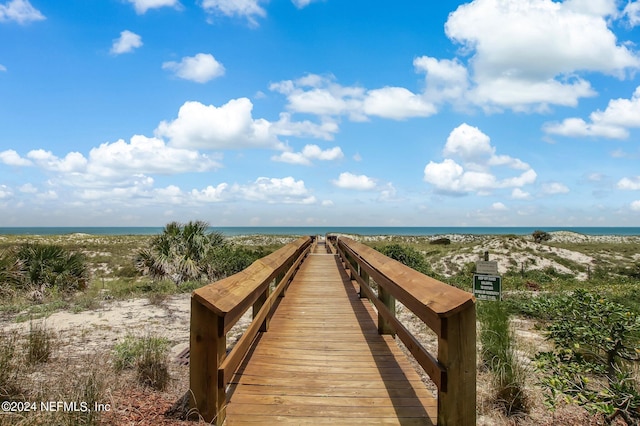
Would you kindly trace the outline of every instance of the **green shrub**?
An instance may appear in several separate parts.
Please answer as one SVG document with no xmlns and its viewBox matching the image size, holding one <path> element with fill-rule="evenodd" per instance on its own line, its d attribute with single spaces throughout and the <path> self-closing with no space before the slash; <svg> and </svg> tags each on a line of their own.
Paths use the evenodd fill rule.
<svg viewBox="0 0 640 426">
<path fill-rule="evenodd" d="M 17 288 L 28 289 L 32 291 L 34 298 L 42 300 L 46 291 L 51 290 L 58 290 L 62 292 L 69 292 L 86 289 L 89 279 L 89 271 L 86 261 L 86 257 L 80 253 L 75 253 L 55 244 L 25 244 L 19 248 L 3 255 L 0 264 L 0 276 L 4 276 Z"/>
<path fill-rule="evenodd" d="M 640 393 L 637 382 L 630 377 L 629 364 L 640 360 L 640 316 L 621 305 L 601 296 L 582 290 L 576 290 L 572 295 L 563 298 L 563 302 L 556 307 L 555 320 L 548 327 L 548 336 L 556 345 L 556 351 L 537 354 L 537 367 L 548 374 L 541 382 L 547 393 L 547 404 L 552 408 L 556 406 L 559 396 L 570 402 L 585 406 L 589 410 L 602 412 L 611 415 L 618 411 L 637 419 L 640 417 Z"/>
<path fill-rule="evenodd" d="M 548 336 L 559 346 L 565 348 L 571 348 L 585 356 L 595 358 L 598 362 L 606 364 L 611 378 L 615 375 L 615 370 L 621 360 L 632 361 L 639 361 L 640 339 L 640 316 L 631 312 L 621 305 L 584 290 L 577 290 L 570 296 L 565 298 L 565 302 L 559 308 L 558 320 L 551 324 L 548 329 Z"/>
<path fill-rule="evenodd" d="M 548 241 L 551 240 L 551 235 L 548 233 L 544 231 L 540 230 L 536 230 L 532 233 L 532 237 L 535 243 L 540 243 L 544 241 Z"/>
<path fill-rule="evenodd" d="M 253 250 L 228 244 L 211 251 L 208 259 L 210 267 L 210 279 L 217 280 L 234 274 L 243 270 L 256 260 L 267 255 L 263 249 Z"/>
<path fill-rule="evenodd" d="M 412 247 L 399 245 L 400 244 L 390 244 L 377 249 L 381 253 L 413 269 L 426 275 L 432 275 L 431 269 L 427 263 L 425 258 L 422 253 Z"/>
<path fill-rule="evenodd" d="M 451 244 L 451 240 L 449 238 L 443 237 L 442 238 L 438 238 L 430 241 L 429 244 L 436 245 L 449 245 Z"/>
</svg>

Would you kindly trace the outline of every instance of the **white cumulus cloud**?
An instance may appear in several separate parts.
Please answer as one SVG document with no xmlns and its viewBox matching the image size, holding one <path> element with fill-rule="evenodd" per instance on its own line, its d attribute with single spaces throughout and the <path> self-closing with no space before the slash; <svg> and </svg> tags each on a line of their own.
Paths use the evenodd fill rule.
<svg viewBox="0 0 640 426">
<path fill-rule="evenodd" d="M 334 134 L 339 131 L 339 127 L 335 120 L 328 118 L 322 119 L 321 123 L 315 123 L 309 120 L 297 121 L 292 121 L 290 113 L 282 112 L 279 116 L 279 120 L 272 123 L 271 129 L 274 134 L 280 136 L 310 137 L 318 139 L 330 140 L 334 140 Z"/>
<path fill-rule="evenodd" d="M 623 12 L 625 16 L 626 16 L 631 27 L 636 27 L 634 26 L 640 25 L 640 1 L 630 1 L 626 6 Z"/>
<path fill-rule="evenodd" d="M 623 77 L 627 70 L 636 70 L 640 65 L 640 58 L 623 43 L 618 43 L 615 35 L 608 26 L 608 21 L 616 11 L 615 4 L 612 0 L 587 1 L 579 0 L 556 2 L 549 0 L 475 0 L 460 6 L 450 14 L 444 29 L 448 37 L 463 46 L 464 51 L 473 54 L 469 61 L 472 79 L 475 84 L 469 95 L 474 103 L 485 107 L 510 108 L 517 110 L 543 109 L 550 104 L 575 106 L 580 98 L 596 94 L 587 81 L 575 75 L 583 71 L 598 72 Z"/>
<path fill-rule="evenodd" d="M 137 14 L 144 14 L 150 9 L 165 7 L 176 7 L 180 4 L 178 0 L 126 0 L 130 3 L 133 4 Z"/>
<path fill-rule="evenodd" d="M 543 130 L 547 133 L 571 137 L 583 137 L 587 136 L 608 138 L 613 139 L 625 139 L 629 137 L 629 128 L 640 128 L 640 86 L 638 86 L 630 99 L 619 98 L 610 100 L 605 111 L 598 110 L 590 114 L 588 122 L 580 118 L 569 118 L 564 120 L 560 123 L 548 123 L 543 126 Z"/>
<path fill-rule="evenodd" d="M 505 155 L 496 155 L 496 148 L 492 146 L 489 137 L 476 127 L 464 123 L 451 131 L 443 149 L 443 156 L 447 157 L 441 162 L 430 161 L 424 168 L 424 181 L 434 186 L 437 192 L 453 195 L 462 195 L 472 192 L 480 194 L 486 194 L 496 189 L 507 188 L 519 188 L 534 183 L 537 177 L 536 173 L 529 165 L 518 159 Z M 515 176 L 499 178 L 491 168 L 505 166 L 511 169 L 523 170 L 521 174 Z M 524 191 L 515 194 L 521 195 Z M 456 159 L 463 163 L 458 163 Z"/>
<path fill-rule="evenodd" d="M 234 185 L 231 190 L 243 199 L 251 201 L 263 201 L 269 203 L 300 204 L 313 204 L 317 202 L 316 198 L 310 194 L 303 180 L 296 180 L 291 176 L 283 178 L 274 178 L 260 177 L 250 184 L 244 185 Z"/>
<path fill-rule="evenodd" d="M 426 75 L 425 79 L 426 85 L 424 93 L 424 97 L 431 102 L 438 103 L 448 101 L 454 103 L 463 103 L 467 95 L 470 85 L 469 77 L 467 68 L 456 58 L 452 60 L 444 59 L 440 60 L 436 58 L 423 56 L 415 59 L 413 63 L 417 72 L 424 72 Z"/>
<path fill-rule="evenodd" d="M 112 143 L 105 143 L 91 150 L 89 154 L 89 164 L 88 169 L 91 174 L 107 177 L 115 175 L 151 174 L 157 174 L 168 175 L 193 172 L 202 172 L 222 167 L 218 161 L 196 151 L 167 146 L 163 140 L 156 138 L 151 138 L 140 135 L 134 135 L 128 143 L 122 140 Z"/>
<path fill-rule="evenodd" d="M 217 77 L 224 75 L 225 69 L 223 65 L 214 58 L 212 54 L 199 53 L 192 57 L 185 57 L 179 62 L 172 61 L 163 63 L 162 68 L 173 72 L 179 78 L 192 81 L 199 83 L 205 83 Z"/>
<path fill-rule="evenodd" d="M 414 117 L 425 117 L 435 114 L 437 110 L 434 104 L 426 101 L 422 96 L 402 87 L 386 87 L 370 90 L 357 86 L 344 86 L 336 83 L 333 76 L 326 77 L 314 74 L 309 74 L 296 80 L 287 80 L 271 84 L 269 89 L 287 96 L 287 108 L 292 112 L 313 114 L 321 116 L 346 116 L 353 121 L 364 121 L 373 116 L 397 120 L 402 120 Z"/>
<path fill-rule="evenodd" d="M 1 184 L 0 185 L 0 200 L 10 198 L 13 194 L 11 190 L 8 186 Z"/>
<path fill-rule="evenodd" d="M 504 211 L 508 210 L 507 206 L 501 202 L 496 202 L 492 204 L 491 209 L 497 211 Z"/>
<path fill-rule="evenodd" d="M 312 160 L 331 161 L 342 159 L 344 155 L 340 147 L 334 147 L 329 149 L 323 150 L 317 145 L 311 145 L 305 145 L 301 152 L 295 152 L 287 151 L 272 157 L 272 160 L 286 163 L 304 165 L 312 165 Z"/>
<path fill-rule="evenodd" d="M 289 177 L 277 178 L 259 177 L 255 181 L 244 184 L 236 184 L 221 183 L 215 186 L 210 185 L 201 190 L 193 189 L 189 194 L 192 200 L 203 203 L 215 203 L 225 201 L 236 201 L 265 202 L 269 204 L 313 204 L 317 202 L 316 197 L 312 195 L 306 186 L 303 180 L 297 180 L 290 176 Z"/>
<path fill-rule="evenodd" d="M 338 179 L 332 181 L 335 186 L 345 189 L 362 190 L 360 191 L 372 190 L 376 188 L 376 180 L 365 175 L 356 175 L 348 172 L 344 172 L 339 175 Z"/>
<path fill-rule="evenodd" d="M 635 200 L 637 201 L 633 201 L 630 206 L 632 210 L 640 212 L 640 200 Z"/>
<path fill-rule="evenodd" d="M 192 197 L 197 201 L 210 202 L 220 202 L 225 200 L 226 193 L 229 186 L 227 183 L 222 183 L 215 186 L 208 186 L 204 189 L 199 191 L 195 189 L 191 192 Z"/>
<path fill-rule="evenodd" d="M 414 117 L 426 117 L 435 114 L 437 111 L 434 105 L 427 102 L 420 96 L 413 93 L 407 89 L 399 87 L 386 87 L 368 91 L 364 99 L 362 108 L 365 115 L 376 116 L 398 120 Z"/>
<path fill-rule="evenodd" d="M 546 183 L 542 185 L 542 191 L 543 193 L 548 195 L 563 194 L 568 193 L 570 192 L 569 188 L 565 185 L 561 183 L 557 182 L 552 182 L 550 183 Z"/>
<path fill-rule="evenodd" d="M 307 6 L 313 2 L 318 0 L 292 0 L 292 3 L 299 9 L 301 9 Z"/>
<path fill-rule="evenodd" d="M 32 6 L 28 0 L 11 0 L 4 4 L 0 4 L 0 22 L 14 21 L 20 24 L 24 24 L 29 22 L 38 21 L 46 19 L 44 15 L 38 10 Z"/>
<path fill-rule="evenodd" d="M 38 192 L 38 190 L 34 185 L 30 183 L 23 184 L 25 185 L 20 186 L 19 190 L 24 193 L 26 193 L 33 194 Z"/>
<path fill-rule="evenodd" d="M 617 184 L 617 188 L 624 190 L 640 190 L 640 176 L 636 176 L 636 177 L 627 178 L 627 177 L 621 179 Z"/>
<path fill-rule="evenodd" d="M 0 153 L 0 161 L 5 164 L 11 166 L 30 166 L 33 164 L 30 160 L 23 158 L 14 150 L 7 150 Z"/>
<path fill-rule="evenodd" d="M 155 131 L 156 136 L 168 139 L 170 144 L 177 147 L 214 150 L 254 148 L 267 148 L 284 150 L 284 146 L 277 136 L 309 137 L 330 140 L 338 129 L 337 124 L 331 120 L 324 120 L 318 124 L 307 120 L 303 121 L 292 121 L 289 113 L 281 113 L 278 121 L 272 122 L 262 118 L 254 119 L 252 115 L 253 103 L 247 98 L 233 99 L 221 106 L 207 105 L 194 101 L 185 102 L 179 110 L 177 118 L 171 121 L 162 121 Z"/>
<path fill-rule="evenodd" d="M 27 157 L 44 170 L 66 174 L 80 173 L 85 171 L 88 163 L 87 159 L 80 152 L 70 152 L 63 158 L 58 157 L 50 151 L 46 151 L 42 149 L 38 149 L 28 152 Z"/>
<path fill-rule="evenodd" d="M 170 144 L 177 147 L 215 150 L 220 149 L 238 149 L 252 147 L 273 147 L 279 143 L 271 131 L 271 123 L 263 119 L 253 119 L 252 114 L 253 105 L 248 98 L 240 98 L 231 100 L 222 106 L 206 105 L 193 101 L 187 102 L 182 105 L 175 120 L 168 122 L 162 121 L 156 130 L 156 136 L 169 138 Z"/>
<path fill-rule="evenodd" d="M 514 188 L 511 195 L 512 198 L 515 199 L 521 200 L 528 199 L 531 197 L 530 193 L 526 192 L 519 188 Z"/>
<path fill-rule="evenodd" d="M 128 30 L 125 30 L 120 33 L 120 37 L 114 40 L 111 48 L 110 52 L 115 55 L 132 52 L 133 50 L 142 46 L 143 45 L 142 41 L 141 36 L 132 32 Z"/>
<path fill-rule="evenodd" d="M 359 87 L 346 87 L 336 83 L 333 77 L 325 77 L 314 74 L 310 74 L 296 80 L 287 80 L 271 84 L 270 90 L 278 92 L 287 96 L 289 110 L 300 113 L 306 113 L 324 116 L 331 116 L 346 115 L 355 120 L 365 120 L 362 110 L 362 101 L 366 90 Z"/>
<path fill-rule="evenodd" d="M 16 153 L 6 151 L 0 154 L 0 158 L 5 163 L 17 166 L 35 166 L 52 175 L 52 182 L 78 188 L 96 189 L 111 186 L 140 186 L 141 182 L 146 186 L 154 181 L 146 175 L 152 174 L 167 175 L 196 172 L 203 172 L 221 167 L 220 163 L 215 159 L 196 151 L 166 146 L 164 140 L 137 135 L 132 137 L 129 143 L 122 140 L 111 143 L 104 143 L 90 150 L 88 157 L 78 152 L 71 152 L 60 158 L 51 152 L 41 149 L 29 151 L 24 159 Z"/>
<path fill-rule="evenodd" d="M 201 4 L 203 9 L 210 14 L 218 15 L 222 15 L 230 17 L 237 17 L 246 18 L 248 22 L 251 26 L 257 26 L 258 24 L 256 18 L 266 16 L 266 12 L 260 5 L 260 0 L 202 0 Z"/>
</svg>

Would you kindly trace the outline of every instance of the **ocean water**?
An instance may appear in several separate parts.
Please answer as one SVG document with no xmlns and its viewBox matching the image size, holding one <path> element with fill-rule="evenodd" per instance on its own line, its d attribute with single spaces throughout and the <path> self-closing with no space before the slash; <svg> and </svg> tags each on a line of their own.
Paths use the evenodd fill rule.
<svg viewBox="0 0 640 426">
<path fill-rule="evenodd" d="M 548 232 L 557 231 L 569 231 L 587 235 L 607 235 L 640 236 L 640 227 L 356 227 L 342 226 L 333 227 L 323 226 L 321 227 L 210 227 L 211 231 L 218 231 L 227 236 L 250 235 L 323 235 L 329 233 L 337 233 L 367 235 L 429 236 L 433 235 L 452 234 L 494 235 L 529 235 L 535 230 L 540 229 Z M 161 233 L 164 227 L 0 227 L 0 235 L 58 235 L 80 233 L 94 235 L 152 235 Z"/>
</svg>

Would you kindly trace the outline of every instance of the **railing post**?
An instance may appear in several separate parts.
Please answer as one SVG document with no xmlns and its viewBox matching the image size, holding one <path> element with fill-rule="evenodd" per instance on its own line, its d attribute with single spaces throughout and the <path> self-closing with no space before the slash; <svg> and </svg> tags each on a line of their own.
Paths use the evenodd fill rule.
<svg viewBox="0 0 640 426">
<path fill-rule="evenodd" d="M 252 307 L 252 319 L 256 319 L 255 318 L 264 304 L 267 300 L 271 292 L 271 287 L 272 286 L 268 285 L 265 290 L 258 298 L 254 303 Z M 259 329 L 260 332 L 267 332 L 269 327 L 270 317 L 271 316 L 267 316 L 261 325 Z"/>
<path fill-rule="evenodd" d="M 446 386 L 446 391 L 440 389 L 438 393 L 438 426 L 471 426 L 476 424 L 476 320 L 475 303 L 470 307 L 452 316 L 442 320 L 443 326 L 438 345 L 438 360 L 445 368 L 447 373 Z"/>
<path fill-rule="evenodd" d="M 358 274 L 364 281 L 367 285 L 370 285 L 370 278 L 368 273 L 358 264 Z M 362 286 L 361 285 L 358 293 L 360 298 L 365 298 L 366 296 L 362 290 Z"/>
<path fill-rule="evenodd" d="M 226 416 L 226 397 L 225 386 L 220 384 L 218 369 L 226 355 L 226 338 L 223 327 L 223 319 L 192 297 L 191 304 L 190 357 L 190 409 L 195 411 L 195 415 L 200 415 L 206 421 L 221 426 Z"/>
<path fill-rule="evenodd" d="M 276 276 L 275 281 L 275 287 L 277 287 L 280 283 L 286 274 L 286 272 L 289 268 L 288 267 L 286 268 Z M 284 290 L 280 293 L 279 297 L 284 297 L 286 292 L 286 289 L 282 289 Z"/>
<path fill-rule="evenodd" d="M 378 284 L 378 298 L 387 308 L 395 318 L 396 310 L 395 298 L 391 294 L 384 290 L 382 286 Z M 379 311 L 378 316 L 378 330 L 379 334 L 395 335 L 395 330 L 389 321 L 385 319 Z"/>
</svg>

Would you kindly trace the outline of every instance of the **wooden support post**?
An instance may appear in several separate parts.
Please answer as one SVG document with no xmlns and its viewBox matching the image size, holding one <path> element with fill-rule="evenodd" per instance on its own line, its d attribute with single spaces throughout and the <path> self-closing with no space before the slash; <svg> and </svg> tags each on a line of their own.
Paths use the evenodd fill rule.
<svg viewBox="0 0 640 426">
<path fill-rule="evenodd" d="M 396 309 L 395 298 L 391 294 L 384 290 L 382 286 L 378 284 L 378 299 L 384 304 L 395 318 Z M 395 330 L 389 321 L 385 320 L 383 316 L 378 312 L 378 330 L 379 334 L 384 334 L 395 335 Z"/>
<path fill-rule="evenodd" d="M 476 314 L 474 305 L 448 318 L 442 320 L 443 327 L 438 345 L 438 361 L 447 370 L 446 389 L 439 389 L 438 396 L 438 426 L 471 426 L 476 424 Z"/>
<path fill-rule="evenodd" d="M 264 291 L 258 298 L 254 303 L 252 309 L 252 318 L 255 319 L 255 318 L 266 301 L 271 293 L 271 284 L 269 284 Z M 267 316 L 261 325 L 259 331 L 262 332 L 267 332 L 269 327 L 270 317 L 271 316 Z"/>
<path fill-rule="evenodd" d="M 219 317 L 205 306 L 192 297 L 191 306 L 190 355 L 190 409 L 194 411 L 196 416 L 200 415 L 206 422 L 221 426 L 226 416 L 226 395 L 225 386 L 220 384 L 218 373 L 218 368 L 226 356 L 226 338 L 223 328 L 223 318 Z"/>
<path fill-rule="evenodd" d="M 358 273 L 360 277 L 364 280 L 367 285 L 370 285 L 370 278 L 368 273 L 358 264 Z M 361 298 L 365 298 L 366 296 L 360 287 L 359 292 L 359 297 Z"/>
<path fill-rule="evenodd" d="M 279 285 L 286 274 L 286 270 L 288 270 L 288 268 L 285 270 L 284 270 L 276 276 L 275 281 L 275 287 L 277 287 Z M 280 293 L 279 297 L 284 297 L 286 292 L 286 289 L 285 289 Z"/>
</svg>

